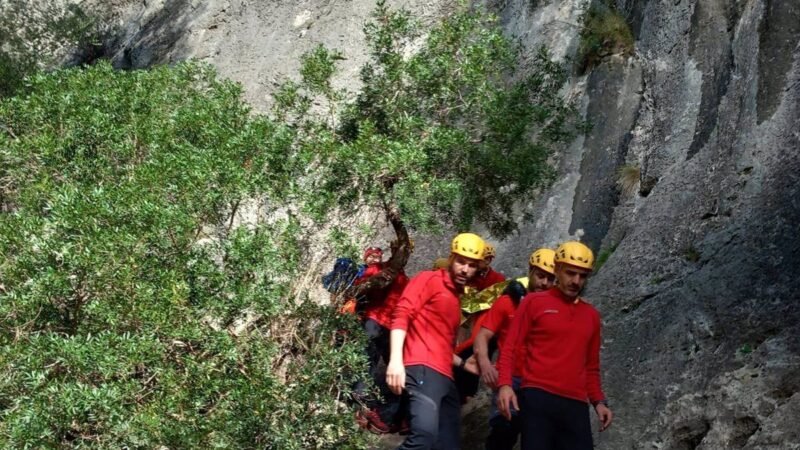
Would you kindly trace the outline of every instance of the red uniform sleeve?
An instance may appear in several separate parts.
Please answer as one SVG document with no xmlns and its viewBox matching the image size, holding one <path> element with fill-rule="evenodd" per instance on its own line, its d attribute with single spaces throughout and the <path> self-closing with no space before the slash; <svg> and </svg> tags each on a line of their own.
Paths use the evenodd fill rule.
<svg viewBox="0 0 800 450">
<path fill-rule="evenodd" d="M 409 283 L 409 279 L 407 275 L 405 273 L 401 271 L 397 276 L 394 282 L 398 287 L 403 288 Z"/>
<path fill-rule="evenodd" d="M 476 337 L 481 328 L 484 327 L 484 322 L 486 319 L 488 312 L 481 314 L 476 318 L 474 323 L 470 331 L 470 335 L 465 341 L 461 343 L 455 348 L 454 353 L 459 354 L 468 349 L 472 349 Z"/>
<path fill-rule="evenodd" d="M 506 277 L 502 274 L 492 269 L 491 269 L 488 275 L 489 275 L 488 278 L 490 278 L 490 286 L 504 281 L 506 280 Z"/>
<path fill-rule="evenodd" d="M 392 330 L 396 329 L 407 330 L 409 321 L 421 310 L 425 302 L 429 297 L 426 295 L 428 283 L 432 277 L 437 273 L 435 272 L 424 272 L 409 281 L 396 305 L 392 314 L 391 327 Z"/>
<path fill-rule="evenodd" d="M 368 266 L 367 266 L 361 276 L 354 281 L 354 285 L 358 285 L 367 281 L 371 277 L 381 272 L 382 268 L 381 264 L 373 264 Z"/>
<path fill-rule="evenodd" d="M 486 314 L 486 316 L 481 325 L 482 327 L 491 331 L 495 334 L 505 326 L 508 318 L 513 310 L 513 306 L 511 298 L 507 295 L 503 295 L 497 299 Z"/>
<path fill-rule="evenodd" d="M 586 361 L 586 389 L 590 402 L 594 403 L 606 399 L 601 387 L 600 364 L 601 328 L 599 315 L 596 316 L 595 328 L 588 346 L 588 353 Z"/>
<path fill-rule="evenodd" d="M 514 366 L 514 361 L 518 356 L 518 352 L 524 351 L 524 346 L 530 323 L 529 315 L 534 302 L 522 300 L 515 316 L 511 323 L 504 343 L 500 351 L 500 356 L 497 365 L 497 369 L 499 373 L 498 386 L 508 385 L 512 386 L 512 373 Z"/>
</svg>

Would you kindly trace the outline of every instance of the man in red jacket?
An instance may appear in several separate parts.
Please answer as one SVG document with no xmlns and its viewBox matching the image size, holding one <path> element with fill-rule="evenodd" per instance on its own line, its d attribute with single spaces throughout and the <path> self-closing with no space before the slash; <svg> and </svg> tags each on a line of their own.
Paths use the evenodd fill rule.
<svg viewBox="0 0 800 450">
<path fill-rule="evenodd" d="M 496 255 L 495 248 L 490 244 L 486 243 L 482 262 L 480 264 L 480 268 L 477 275 L 468 283 L 469 286 L 475 288 L 477 291 L 481 291 L 496 284 L 506 280 L 505 276 L 491 268 L 491 264 Z"/>
<path fill-rule="evenodd" d="M 461 319 L 459 295 L 467 283 L 476 275 L 484 250 L 484 241 L 478 236 L 469 232 L 457 235 L 451 245 L 450 265 L 447 269 L 422 272 L 411 280 L 401 296 L 393 313 L 390 338 L 391 353 L 387 373 L 387 384 L 394 393 L 399 395 L 405 390 L 408 395 L 408 408 L 410 433 L 399 449 L 429 449 L 458 450 L 460 446 L 460 403 L 459 396 L 453 377 L 453 365 L 463 366 L 464 362 L 453 354 L 457 330 Z"/>
<path fill-rule="evenodd" d="M 366 401 L 368 409 L 361 412 L 358 419 L 369 430 L 378 434 L 389 433 L 396 430 L 400 427 L 399 420 L 400 398 L 389 391 L 385 383 L 385 375 L 382 370 L 381 360 L 388 365 L 389 357 L 389 327 L 391 323 L 391 314 L 404 289 L 408 282 L 408 278 L 402 270 L 387 288 L 367 293 L 366 303 L 363 309 L 364 327 L 368 339 L 367 352 L 369 367 L 369 374 L 380 391 L 383 402 L 371 398 Z M 383 250 L 377 247 L 370 247 L 365 250 L 363 258 L 367 265 L 363 275 L 354 284 L 360 284 L 367 281 L 370 277 L 378 275 L 384 269 L 383 258 Z"/>
<path fill-rule="evenodd" d="M 522 432 L 522 450 L 592 450 L 593 446 L 589 413 L 587 402 L 593 406 L 601 422 L 601 432 L 611 424 L 613 416 L 601 387 L 599 353 L 601 342 L 600 316 L 596 309 L 578 297 L 593 267 L 594 258 L 590 249 L 580 242 L 572 241 L 563 244 L 556 250 L 555 263 L 556 287 L 545 291 L 527 295 L 518 308 L 500 352 L 498 367 L 498 407 L 504 416 L 510 420 L 512 409 L 519 409 Z M 519 400 L 512 388 L 512 376 L 515 368 L 514 361 L 524 362 L 518 368 L 522 378 Z"/>
<path fill-rule="evenodd" d="M 552 288 L 555 281 L 555 252 L 548 248 L 540 248 L 533 252 L 529 259 L 529 269 L 526 288 L 517 281 L 512 282 L 502 296 L 498 298 L 489 310 L 474 341 L 474 350 L 480 370 L 481 380 L 492 389 L 496 388 L 498 373 L 491 361 L 492 352 L 490 342 L 496 338 L 496 344 L 500 349 L 504 345 L 507 331 L 522 298 L 529 292 L 540 292 Z M 515 446 L 521 432 L 518 414 L 513 414 L 511 420 L 502 416 L 494 404 L 489 417 L 490 432 L 485 443 L 485 450 L 510 450 Z M 521 381 L 518 369 L 513 371 L 512 386 L 517 394 Z M 497 394 L 496 390 L 493 399 L 496 404 Z"/>
</svg>

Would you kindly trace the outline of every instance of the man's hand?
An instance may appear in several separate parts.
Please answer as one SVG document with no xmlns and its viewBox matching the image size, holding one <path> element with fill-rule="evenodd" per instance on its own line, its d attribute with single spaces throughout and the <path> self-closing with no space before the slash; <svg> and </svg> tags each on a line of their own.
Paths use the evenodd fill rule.
<svg viewBox="0 0 800 450">
<path fill-rule="evenodd" d="M 610 426 L 613 419 L 613 413 L 606 405 L 602 403 L 598 403 L 595 407 L 596 412 L 601 423 L 600 426 L 600 432 L 604 431 Z"/>
<path fill-rule="evenodd" d="M 498 372 L 494 366 L 487 360 L 480 365 L 480 373 L 482 382 L 491 388 L 495 388 L 497 383 L 498 377 Z"/>
<path fill-rule="evenodd" d="M 464 366 L 464 370 L 469 373 L 476 375 L 480 375 L 480 369 L 475 355 L 471 355 L 465 362 Z"/>
<path fill-rule="evenodd" d="M 511 386 L 505 385 L 500 387 L 498 394 L 497 407 L 500 412 L 507 420 L 511 420 L 512 416 L 512 411 L 518 411 L 519 409 L 517 398 Z"/>
<path fill-rule="evenodd" d="M 387 366 L 386 377 L 386 382 L 390 390 L 397 395 L 401 395 L 405 386 L 406 376 L 405 366 L 400 362 L 392 359 Z"/>
</svg>

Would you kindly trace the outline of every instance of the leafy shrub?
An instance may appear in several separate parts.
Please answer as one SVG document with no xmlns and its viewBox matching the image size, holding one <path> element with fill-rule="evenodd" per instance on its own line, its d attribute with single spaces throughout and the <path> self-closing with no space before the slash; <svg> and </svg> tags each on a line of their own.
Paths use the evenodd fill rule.
<svg viewBox="0 0 800 450">
<path fill-rule="evenodd" d="M 605 57 L 613 54 L 632 55 L 634 51 L 634 39 L 633 34 L 624 16 L 611 7 L 601 4 L 593 4 L 585 16 L 578 53 L 582 72 L 586 71 L 597 64 Z"/>
<path fill-rule="evenodd" d="M 349 423 L 341 399 L 364 367 L 356 325 L 315 306 L 296 307 L 287 294 L 302 253 L 294 220 L 229 229 L 229 214 L 240 200 L 251 197 L 277 198 L 284 188 L 280 170 L 284 168 L 292 131 L 251 113 L 241 101 L 238 85 L 218 81 L 210 67 L 194 64 L 136 72 L 116 72 L 106 63 L 84 70 L 66 70 L 31 78 L 30 94 L 1 102 L 0 183 L 5 212 L 0 218 L 0 447 L 88 446 L 105 448 L 210 447 L 329 448 L 360 443 L 362 438 Z M 257 319 L 249 329 L 234 331 L 245 316 Z"/>
<path fill-rule="evenodd" d="M 107 64 L 31 76 L 25 93 L 0 101 L 0 425 L 1 447 L 192 448 L 358 448 L 366 445 L 345 404 L 352 384 L 364 376 L 363 336 L 354 320 L 294 296 L 291 284 L 303 268 L 309 239 L 334 212 L 374 208 L 384 210 L 398 235 L 391 259 L 402 269 L 411 249 L 408 229 L 437 230 L 444 224 L 467 227 L 479 219 L 500 235 L 515 228 L 514 205 L 551 181 L 553 172 L 546 161 L 555 145 L 570 139 L 579 123 L 574 108 L 557 94 L 565 79 L 564 70 L 540 51 L 526 76 L 516 73 L 520 53 L 501 33 L 494 18 L 479 11 L 461 11 L 443 20 L 425 36 L 408 13 L 391 11 L 380 3 L 366 32 L 373 59 L 362 70 L 363 89 L 351 103 L 329 83 L 340 54 L 320 47 L 304 57 L 299 81 L 287 83 L 277 92 L 273 118 L 253 114 L 241 100 L 239 85 L 217 79 L 213 69 L 195 62 L 145 71 L 116 72 Z M 280 210 L 284 220 L 257 220 L 235 227 L 237 210 L 253 200 Z M 337 250 L 355 252 L 348 235 L 334 226 L 328 240 Z M 321 98 L 330 108 L 311 107 Z"/>
</svg>

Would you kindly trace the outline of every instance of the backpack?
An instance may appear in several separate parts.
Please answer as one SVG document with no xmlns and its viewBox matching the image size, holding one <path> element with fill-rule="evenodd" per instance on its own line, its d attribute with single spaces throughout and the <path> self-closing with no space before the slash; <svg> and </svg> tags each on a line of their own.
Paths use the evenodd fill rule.
<svg viewBox="0 0 800 450">
<path fill-rule="evenodd" d="M 337 258 L 332 271 L 322 277 L 322 283 L 324 288 L 329 292 L 333 294 L 338 294 L 349 288 L 357 278 L 361 276 L 365 268 L 363 265 L 359 265 L 350 258 Z"/>
</svg>

